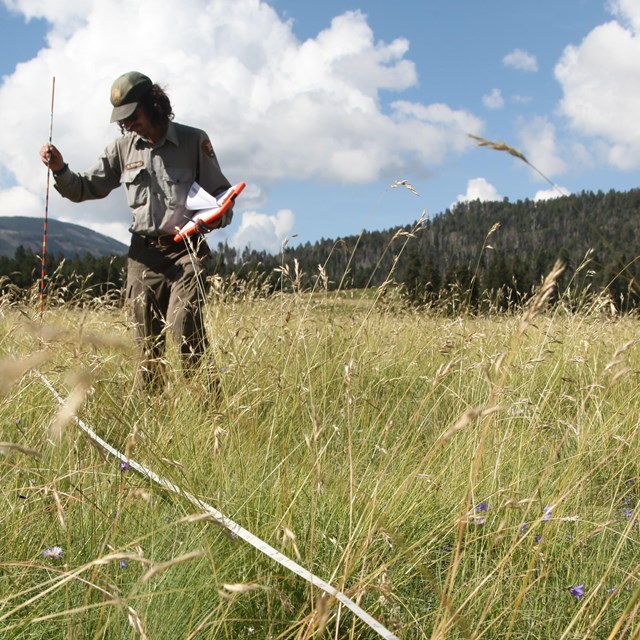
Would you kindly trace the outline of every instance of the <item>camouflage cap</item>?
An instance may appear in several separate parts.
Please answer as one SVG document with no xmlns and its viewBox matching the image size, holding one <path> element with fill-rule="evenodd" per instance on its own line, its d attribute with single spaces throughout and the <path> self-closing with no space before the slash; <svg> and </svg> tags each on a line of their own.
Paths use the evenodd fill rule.
<svg viewBox="0 0 640 640">
<path fill-rule="evenodd" d="M 142 95 L 151 88 L 153 83 L 147 76 L 135 71 L 131 71 L 122 75 L 115 80 L 112 86 L 110 99 L 114 108 L 111 115 L 111 123 L 126 119 L 133 114 Z"/>
</svg>

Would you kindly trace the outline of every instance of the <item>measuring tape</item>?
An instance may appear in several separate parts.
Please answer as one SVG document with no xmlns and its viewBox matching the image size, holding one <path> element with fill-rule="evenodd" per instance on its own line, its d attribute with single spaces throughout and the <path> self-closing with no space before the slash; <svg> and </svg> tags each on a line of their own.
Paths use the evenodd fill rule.
<svg viewBox="0 0 640 640">
<path fill-rule="evenodd" d="M 233 535 L 244 540 L 256 549 L 276 562 L 333 597 L 346 607 L 373 630 L 386 640 L 398 640 L 397 636 L 381 624 L 343 593 L 339 591 L 330 584 L 312 573 L 252 533 L 205 502 L 166 479 L 158 475 L 150 469 L 127 457 L 101 438 L 88 426 L 81 419 L 74 415 L 75 422 L 87 436 L 104 450 L 156 484 L 185 499 L 204 513 L 211 515 L 214 520 Z M 64 401 L 47 378 L 38 371 L 34 370 L 36 374 L 60 404 L 64 406 Z"/>
</svg>

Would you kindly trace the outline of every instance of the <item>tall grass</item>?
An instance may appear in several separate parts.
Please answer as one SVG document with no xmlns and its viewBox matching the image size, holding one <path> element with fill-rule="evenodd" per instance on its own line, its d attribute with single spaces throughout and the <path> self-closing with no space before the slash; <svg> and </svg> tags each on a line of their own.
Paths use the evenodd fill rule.
<svg viewBox="0 0 640 640">
<path fill-rule="evenodd" d="M 133 389 L 135 361 L 123 311 L 115 306 L 56 305 L 47 310 L 44 324 L 27 322 L 33 308 L 0 305 L 0 393 L 0 477 L 3 505 L 0 518 L 0 628 L 5 639 L 96 638 L 374 638 L 376 634 L 334 601 L 229 534 L 189 504 L 125 468 L 90 443 L 69 418 L 75 412 L 113 446 L 202 499 L 346 593 L 401 638 L 619 638 L 636 636 L 640 555 L 638 548 L 638 358 L 635 318 L 606 315 L 606 305 L 590 304 L 579 315 L 546 305 L 558 274 L 552 273 L 527 308 L 507 315 L 450 317 L 388 305 L 389 284 L 369 295 L 323 289 L 322 268 L 314 292 L 299 291 L 296 266 L 283 263 L 281 276 L 291 278 L 292 292 L 265 296 L 217 280 L 206 309 L 213 356 L 223 378 L 221 398 L 210 398 L 202 381 L 182 379 L 173 349 L 167 353 L 171 381 L 165 394 L 141 398 Z M 30 369 L 38 367 L 68 400 L 63 412 Z"/>
</svg>

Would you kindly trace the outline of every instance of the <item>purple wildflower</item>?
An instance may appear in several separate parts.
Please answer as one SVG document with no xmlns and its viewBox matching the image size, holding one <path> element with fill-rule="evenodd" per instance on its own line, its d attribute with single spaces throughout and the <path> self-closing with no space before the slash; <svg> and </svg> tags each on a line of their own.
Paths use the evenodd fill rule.
<svg viewBox="0 0 640 640">
<path fill-rule="evenodd" d="M 41 554 L 46 558 L 50 558 L 57 559 L 61 557 L 63 553 L 63 549 L 57 545 L 52 547 L 44 550 Z"/>
<path fill-rule="evenodd" d="M 629 519 L 633 517 L 634 513 L 634 509 L 628 508 L 626 508 L 622 510 L 623 515 L 627 518 Z"/>
<path fill-rule="evenodd" d="M 125 559 L 121 559 L 119 562 L 119 568 L 122 569 L 126 569 L 127 567 L 127 562 Z"/>
<path fill-rule="evenodd" d="M 568 588 L 569 592 L 573 596 L 578 600 L 579 600 L 583 597 L 585 585 L 575 585 L 577 586 L 572 586 Z"/>
<path fill-rule="evenodd" d="M 613 587 L 606 590 L 606 592 L 610 594 L 613 594 L 617 592 L 617 587 Z"/>
<path fill-rule="evenodd" d="M 122 460 L 119 465 L 120 469 L 123 473 L 128 471 L 132 468 L 129 462 L 125 460 Z"/>
<path fill-rule="evenodd" d="M 552 515 L 553 508 L 550 506 L 545 506 L 543 510 L 543 518 L 542 516 L 543 521 L 547 522 L 551 519 Z"/>
<path fill-rule="evenodd" d="M 486 519 L 484 518 L 475 518 L 471 520 L 470 523 L 479 526 L 483 525 L 486 523 Z"/>
<path fill-rule="evenodd" d="M 542 540 L 542 535 L 538 534 L 534 536 L 534 540 L 535 544 L 539 544 Z"/>
<path fill-rule="evenodd" d="M 522 523 L 519 528 L 520 532 L 520 536 L 523 536 L 526 532 L 528 528 L 528 526 L 526 522 L 524 523 Z"/>
<path fill-rule="evenodd" d="M 486 512 L 489 508 L 489 504 L 486 502 L 480 502 L 475 508 L 475 512 L 478 513 L 482 513 Z"/>
</svg>

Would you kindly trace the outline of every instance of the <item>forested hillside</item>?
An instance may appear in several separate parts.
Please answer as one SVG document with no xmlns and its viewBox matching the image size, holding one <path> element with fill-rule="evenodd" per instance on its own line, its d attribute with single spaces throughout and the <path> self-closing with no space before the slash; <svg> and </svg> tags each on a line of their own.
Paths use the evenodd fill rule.
<svg viewBox="0 0 640 640">
<path fill-rule="evenodd" d="M 364 231 L 361 235 L 285 248 L 284 255 L 276 256 L 246 250 L 240 255 L 232 248 L 222 245 L 217 246 L 217 269 L 222 273 L 257 270 L 270 273 L 281 264 L 293 264 L 296 259 L 308 287 L 318 275 L 320 264 L 331 284 L 353 287 L 378 286 L 391 275 L 405 286 L 407 295 L 416 302 L 426 302 L 454 286 L 462 290 L 469 290 L 471 301 L 477 300 L 483 291 L 492 292 L 498 305 L 505 306 L 526 296 L 559 258 L 568 266 L 560 284 L 600 291 L 607 289 L 620 307 L 637 306 L 639 296 L 635 280 L 640 232 L 640 189 L 627 192 L 589 192 L 538 202 L 531 201 L 473 202 L 459 205 L 432 219 L 385 231 Z"/>
<path fill-rule="evenodd" d="M 640 236 L 640 189 L 627 192 L 588 192 L 536 203 L 529 200 L 514 202 L 475 202 L 459 205 L 431 219 L 384 231 L 363 231 L 361 235 L 285 247 L 279 256 L 245 249 L 242 253 L 222 242 L 215 247 L 211 273 L 243 279 L 258 279 L 271 289 L 290 286 L 293 281 L 301 288 L 313 287 L 317 282 L 330 289 L 378 286 L 389 280 L 402 284 L 405 297 L 416 303 L 426 303 L 451 295 L 453 291 L 464 292 L 466 302 L 476 306 L 481 299 L 502 308 L 522 301 L 559 258 L 568 266 L 559 285 L 580 291 L 607 292 L 620 309 L 636 308 L 640 302 L 635 276 L 637 272 L 638 240 Z M 123 282 L 124 258 L 115 260 L 86 256 L 67 261 L 60 267 L 60 274 L 68 278 L 73 272 L 87 278 L 96 292 L 104 292 L 106 279 L 118 288 Z M 15 286 L 26 287 L 38 280 L 40 260 L 34 252 L 20 248 L 13 258 L 0 258 L 0 274 Z M 51 273 L 60 265 L 61 259 L 51 256 L 47 272 Z"/>
</svg>

